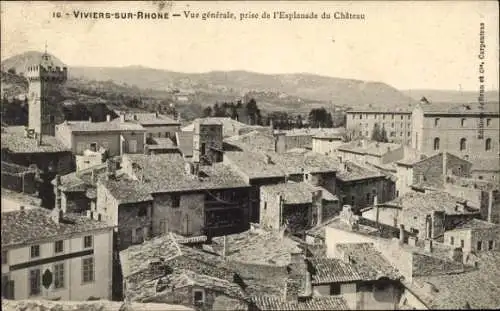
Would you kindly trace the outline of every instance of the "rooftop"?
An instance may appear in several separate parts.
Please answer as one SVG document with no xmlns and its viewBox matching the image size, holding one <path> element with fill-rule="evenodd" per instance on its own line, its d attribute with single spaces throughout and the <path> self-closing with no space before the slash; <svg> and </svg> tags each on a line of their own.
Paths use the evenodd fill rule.
<svg viewBox="0 0 500 311">
<path fill-rule="evenodd" d="M 494 309 L 500 307 L 500 287 L 497 282 L 500 278 L 500 252 L 491 251 L 489 252 L 481 252 L 477 254 L 479 260 L 478 268 L 468 272 L 452 274 L 417 277 L 413 278 L 413 283 L 407 286 L 422 299 L 427 306 L 432 309 Z"/>
<path fill-rule="evenodd" d="M 272 310 L 284 310 L 288 311 L 303 310 L 301 311 L 310 310 L 350 310 L 344 298 L 332 296 L 326 296 L 312 297 L 304 301 L 284 301 L 281 297 L 273 296 L 258 296 L 251 299 L 256 305 L 258 309 L 263 311 Z"/>
<path fill-rule="evenodd" d="M 180 125 L 180 122 L 175 120 L 168 116 L 162 114 L 142 112 L 127 113 L 127 111 L 124 115 L 126 122 L 131 122 L 139 124 L 146 126 L 163 125 Z M 117 118 L 112 121 L 114 123 L 119 123 L 121 122 L 120 118 Z"/>
<path fill-rule="evenodd" d="M 101 181 L 105 187 L 116 200 L 117 200 L 118 204 L 124 204 L 141 202 L 152 201 L 153 198 L 147 188 L 148 187 L 141 187 L 141 183 L 139 181 L 131 179 L 126 174 L 121 177 L 116 179 L 106 180 Z"/>
<path fill-rule="evenodd" d="M 68 214 L 64 215 L 64 219 L 59 223 L 55 222 L 50 216 L 51 211 L 43 208 L 37 208 L 20 211 L 14 211 L 2 213 L 1 221 L 2 247 L 6 247 L 32 243 L 49 239 L 59 239 L 64 236 L 106 229 L 112 227 L 105 223 L 97 221 L 81 216 Z"/>
<path fill-rule="evenodd" d="M 335 160 L 330 157 L 311 152 L 303 154 L 301 153 L 294 153 L 256 152 L 249 151 L 239 152 L 227 151 L 224 156 L 227 160 L 233 164 L 246 175 L 250 178 L 258 178 L 281 177 L 288 175 L 310 173 L 321 173 L 336 172 L 339 165 Z"/>
<path fill-rule="evenodd" d="M 136 154 L 128 154 L 123 156 L 123 161 L 127 161 L 134 169 L 134 176 L 141 182 L 131 185 L 139 191 L 146 193 L 174 192 L 209 189 L 222 189 L 248 187 L 244 180 L 230 167 L 222 163 L 215 163 L 209 166 L 200 166 L 198 176 L 186 172 L 186 163 L 180 155 L 176 154 L 142 155 Z M 119 191 L 119 185 L 115 188 Z M 115 182 L 120 183 L 120 181 Z"/>
<path fill-rule="evenodd" d="M 285 236 L 281 237 L 279 234 L 258 229 L 236 234 L 226 235 L 226 258 L 233 261 L 256 264 L 267 265 L 285 266 L 290 263 L 292 254 L 302 254 L 302 250 L 298 245 L 300 244 Z M 217 253 L 222 254 L 223 244 L 224 237 L 216 237 L 212 239 L 212 247 Z"/>
<path fill-rule="evenodd" d="M 473 219 L 469 219 L 462 222 L 454 226 L 453 230 L 459 230 L 478 229 L 499 229 L 500 231 L 500 225 L 492 223 L 482 220 L 474 218 Z"/>
<path fill-rule="evenodd" d="M 66 121 L 56 126 L 61 130 L 66 130 L 72 132 L 123 132 L 127 131 L 140 132 L 145 132 L 145 129 L 141 125 L 131 122 L 101 122 L 79 121 Z"/>
<path fill-rule="evenodd" d="M 77 310 L 96 311 L 118 311 L 122 310 L 133 311 L 194 311 L 194 309 L 181 305 L 158 303 L 129 303 L 125 309 L 124 307 L 125 303 L 121 302 L 101 300 L 102 301 L 61 301 L 39 300 L 10 300 L 2 299 L 2 310 L 7 311 L 32 310 L 56 311 L 73 311 Z"/>
<path fill-rule="evenodd" d="M 415 192 L 409 192 L 391 201 L 379 204 L 381 206 L 385 206 L 399 208 L 403 210 L 403 212 L 412 214 L 416 213 L 419 214 L 426 215 L 434 211 L 443 211 L 449 215 L 474 214 L 478 212 L 478 210 L 466 206 L 466 200 L 451 195 L 445 192 L 437 191 L 425 192 L 427 193 Z"/>
<path fill-rule="evenodd" d="M 310 136 L 317 137 L 315 136 L 322 137 L 336 137 L 341 136 L 344 134 L 345 130 L 344 128 L 304 128 L 300 129 L 294 128 L 296 129 L 286 130 L 275 130 L 274 132 L 278 134 L 279 133 L 284 134 L 287 136 Z"/>
<path fill-rule="evenodd" d="M 499 115 L 499 106 L 498 102 L 494 103 L 485 103 L 483 109 L 480 109 L 480 105 L 477 103 L 440 103 L 420 104 L 420 106 L 426 115 L 439 114 L 447 114 L 472 115 L 476 115 L 482 112 L 488 115 Z"/>
<path fill-rule="evenodd" d="M 473 163 L 471 170 L 472 171 L 489 171 L 500 172 L 500 162 L 499 157 L 491 157 L 487 158 L 477 158 L 469 161 Z"/>
<path fill-rule="evenodd" d="M 343 163 L 338 166 L 342 169 L 339 169 L 336 176 L 339 180 L 344 182 L 360 180 L 374 178 L 384 177 L 385 175 L 378 170 L 362 165 L 348 161 L 344 161 Z"/>
<path fill-rule="evenodd" d="M 242 135 L 233 136 L 225 139 L 224 141 L 227 143 L 240 148 L 240 149 L 252 151 L 275 152 L 275 139 L 271 133 L 265 133 L 257 131 L 252 131 Z"/>
<path fill-rule="evenodd" d="M 196 119 L 190 124 L 182 128 L 182 131 L 194 131 L 194 123 L 207 124 L 219 124 L 223 126 L 223 136 L 228 137 L 238 135 L 242 129 L 261 128 L 260 126 L 251 126 L 230 118 L 226 117 L 212 117 L 208 118 L 200 118 Z"/>
<path fill-rule="evenodd" d="M 260 188 L 261 192 L 267 193 L 269 195 L 277 196 L 278 194 L 282 194 L 285 204 L 301 204 L 312 203 L 312 192 L 322 191 L 323 200 L 334 201 L 338 200 L 338 198 L 327 190 L 322 187 L 314 186 L 307 182 L 290 182 L 286 183 L 283 183 L 272 185 L 261 186 Z"/>
<path fill-rule="evenodd" d="M 380 107 L 370 107 L 367 109 L 355 109 L 347 111 L 345 112 L 348 113 L 366 113 L 375 114 L 380 113 L 407 114 L 411 114 L 412 111 L 416 104 L 412 103 L 407 104 L 409 105 L 402 105 L 398 107 L 390 107 L 385 105 Z"/>
<path fill-rule="evenodd" d="M 356 152 L 354 153 L 373 155 L 380 157 L 388 152 L 393 151 L 397 149 L 402 147 L 402 145 L 393 143 L 387 143 L 372 141 L 360 140 L 362 141 L 356 141 L 346 144 L 342 145 L 337 148 L 339 151 Z"/>
<path fill-rule="evenodd" d="M 363 277 L 359 274 L 357 270 L 353 265 L 346 263 L 340 259 L 336 258 L 313 258 L 309 259 L 314 271 L 312 274 L 312 284 L 326 284 L 331 283 L 350 282 L 363 280 Z"/>
<path fill-rule="evenodd" d="M 343 252 L 345 258 L 349 259 L 349 263 L 355 267 L 358 271 L 360 276 L 365 280 L 376 280 L 382 277 L 386 277 L 393 280 L 401 279 L 401 275 L 384 257 L 375 247 L 372 243 L 347 243 L 335 245 L 337 249 Z"/>
<path fill-rule="evenodd" d="M 54 136 L 42 135 L 42 142 L 39 146 L 34 138 L 28 138 L 23 135 L 25 130 L 24 126 L 10 126 L 5 128 L 5 132 L 1 132 L 1 149 L 5 148 L 14 153 L 45 153 L 66 152 L 71 151 L 58 141 L 56 139 Z"/>
<path fill-rule="evenodd" d="M 32 195 L 27 194 L 13 191 L 3 188 L 1 190 L 1 213 L 16 210 L 18 209 L 18 206 L 23 206 L 26 208 L 34 208 L 41 207 L 41 199 Z M 17 204 L 12 204 L 13 201 Z"/>
</svg>

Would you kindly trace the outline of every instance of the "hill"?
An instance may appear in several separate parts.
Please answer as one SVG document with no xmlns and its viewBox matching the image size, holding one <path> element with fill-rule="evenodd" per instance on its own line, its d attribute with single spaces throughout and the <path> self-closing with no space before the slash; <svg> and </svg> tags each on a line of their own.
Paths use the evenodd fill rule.
<svg viewBox="0 0 500 311">
<path fill-rule="evenodd" d="M 37 64 L 41 58 L 44 53 L 36 51 L 29 51 L 16 55 L 1 61 L 1 71 L 8 71 L 14 69 L 16 73 L 21 74 L 25 72 L 27 67 L 33 64 Z M 55 66 L 63 67 L 66 66 L 62 61 L 53 55 L 48 54 L 50 55 Z"/>
<path fill-rule="evenodd" d="M 419 100 L 424 95 L 429 101 L 434 102 L 455 102 L 459 103 L 468 102 L 473 103 L 478 101 L 479 91 L 468 91 L 442 90 L 419 89 L 415 90 L 407 90 L 401 91 L 405 94 L 415 100 Z M 495 102 L 499 100 L 499 91 L 486 91 L 485 94 L 485 100 Z"/>
</svg>

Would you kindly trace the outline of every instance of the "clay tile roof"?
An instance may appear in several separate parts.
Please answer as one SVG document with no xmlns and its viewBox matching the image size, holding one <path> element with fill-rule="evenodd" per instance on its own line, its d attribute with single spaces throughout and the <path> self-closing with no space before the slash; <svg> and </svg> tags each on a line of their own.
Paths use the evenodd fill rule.
<svg viewBox="0 0 500 311">
<path fill-rule="evenodd" d="M 147 126 L 150 125 L 180 125 L 180 123 L 168 116 L 161 114 L 142 112 L 144 113 L 138 112 L 134 113 L 125 113 L 125 122 L 131 122 Z M 121 122 L 120 118 L 116 118 L 111 122 L 117 123 Z"/>
<path fill-rule="evenodd" d="M 121 132 L 128 131 L 141 132 L 145 132 L 145 129 L 141 125 L 131 122 L 100 122 L 78 121 L 67 121 L 58 125 L 61 130 L 64 128 L 71 132 Z"/>
<path fill-rule="evenodd" d="M 312 192 L 315 191 L 321 190 L 322 192 L 323 199 L 331 201 L 339 200 L 332 194 L 327 190 L 322 187 L 312 185 L 306 182 L 300 182 L 296 183 L 292 182 L 278 184 L 265 186 L 261 186 L 261 191 L 270 195 L 276 196 L 280 193 L 282 195 L 284 200 L 285 200 L 285 204 L 304 204 L 312 202 Z"/>
<path fill-rule="evenodd" d="M 492 115 L 499 116 L 499 106 L 498 102 L 485 103 L 483 111 L 480 109 L 480 105 L 477 103 L 448 103 L 450 102 L 439 103 L 435 103 L 425 104 L 421 104 L 420 106 L 426 115 L 429 114 L 451 114 L 470 115 L 474 115 L 478 114 L 482 111 L 487 115 Z"/>
<path fill-rule="evenodd" d="M 304 301 L 284 301 L 281 297 L 273 296 L 258 296 L 251 299 L 256 305 L 258 309 L 263 311 L 272 310 L 293 311 L 304 310 L 350 310 L 346 302 L 343 297 L 327 296 L 312 297 Z"/>
<path fill-rule="evenodd" d="M 359 274 L 357 270 L 353 265 L 346 263 L 339 259 L 335 258 L 311 258 L 310 261 L 314 271 L 312 274 L 312 280 L 313 284 L 321 284 L 330 283 L 345 282 L 358 281 L 363 280 L 363 277 Z"/>
<path fill-rule="evenodd" d="M 58 141 L 55 137 L 46 135 L 42 135 L 42 141 L 41 145 L 37 145 L 37 141 L 33 138 L 24 137 L 24 127 L 6 127 L 6 132 L 1 132 L 1 145 L 2 149 L 7 149 L 11 152 L 16 153 L 45 153 L 66 152 L 71 151 Z"/>
<path fill-rule="evenodd" d="M 474 219 L 469 219 L 457 224 L 453 229 L 453 230 L 472 229 L 500 229 L 500 225 L 481 220 L 480 219 L 472 218 Z"/>
<path fill-rule="evenodd" d="M 350 143 L 339 146 L 337 149 L 343 151 L 353 152 L 361 154 L 367 154 L 372 155 L 381 156 L 389 152 L 402 147 L 402 145 L 393 143 L 387 143 L 371 141 L 355 141 Z"/>
<path fill-rule="evenodd" d="M 57 224 L 50 216 L 50 210 L 42 208 L 35 209 L 29 209 L 21 211 L 13 211 L 2 213 L 1 221 L 2 247 L 33 243 L 47 239 L 58 239 L 64 236 L 80 233 L 96 231 L 113 227 L 105 223 L 93 220 L 83 216 L 71 215 L 64 215 L 64 220 Z"/>
<path fill-rule="evenodd" d="M 342 168 L 338 170 L 336 177 L 340 180 L 345 182 L 365 179 L 374 178 L 378 178 L 386 176 L 378 171 L 378 170 L 370 168 L 366 166 L 358 164 L 348 161 L 344 161 Z"/>
</svg>

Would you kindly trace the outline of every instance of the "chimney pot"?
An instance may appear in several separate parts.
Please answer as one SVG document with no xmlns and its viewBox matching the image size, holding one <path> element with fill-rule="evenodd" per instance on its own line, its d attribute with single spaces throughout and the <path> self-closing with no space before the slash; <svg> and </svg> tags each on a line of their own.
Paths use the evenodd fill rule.
<svg viewBox="0 0 500 311">
<path fill-rule="evenodd" d="M 400 224 L 399 241 L 402 245 L 403 244 L 405 239 L 405 229 L 403 224 Z"/>
<path fill-rule="evenodd" d="M 432 252 L 433 250 L 433 241 L 430 239 L 426 239 L 424 242 L 424 247 L 426 252 Z"/>
<path fill-rule="evenodd" d="M 91 122 L 92 122 L 92 117 L 90 115 L 88 121 Z"/>
<path fill-rule="evenodd" d="M 106 116 L 106 121 L 109 122 L 111 121 L 111 117 L 108 113 Z"/>
</svg>

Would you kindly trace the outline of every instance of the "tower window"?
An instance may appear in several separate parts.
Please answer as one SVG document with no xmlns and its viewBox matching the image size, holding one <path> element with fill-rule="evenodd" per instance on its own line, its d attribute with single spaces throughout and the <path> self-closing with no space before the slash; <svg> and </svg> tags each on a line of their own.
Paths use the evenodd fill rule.
<svg viewBox="0 0 500 311">
<path fill-rule="evenodd" d="M 435 138 L 434 141 L 434 150 L 439 150 L 440 146 L 440 140 L 439 138 Z"/>
<path fill-rule="evenodd" d="M 491 120 L 489 117 L 486 121 L 486 125 L 489 126 L 491 125 Z"/>
<path fill-rule="evenodd" d="M 466 119 L 464 118 L 462 118 L 461 121 L 461 126 L 464 127 L 466 123 Z"/>
<path fill-rule="evenodd" d="M 440 125 L 439 124 L 440 118 L 435 118 L 434 122 L 434 126 L 436 127 Z"/>
<path fill-rule="evenodd" d="M 485 150 L 487 151 L 491 150 L 491 138 L 487 138 L 485 142 Z"/>
<path fill-rule="evenodd" d="M 465 138 L 461 138 L 460 141 L 460 148 L 461 152 L 462 150 L 466 150 L 466 140 Z"/>
</svg>

